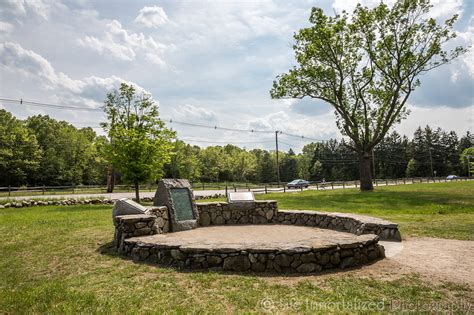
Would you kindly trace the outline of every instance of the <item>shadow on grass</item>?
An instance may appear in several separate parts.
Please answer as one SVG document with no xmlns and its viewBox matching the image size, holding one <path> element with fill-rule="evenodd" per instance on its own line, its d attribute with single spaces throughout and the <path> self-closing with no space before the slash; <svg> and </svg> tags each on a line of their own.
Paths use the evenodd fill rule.
<svg viewBox="0 0 474 315">
<path fill-rule="evenodd" d="M 180 267 L 173 264 L 166 264 L 148 260 L 142 261 L 135 261 L 129 256 L 121 255 L 117 250 L 113 241 L 98 247 L 96 251 L 102 255 L 110 256 L 109 257 L 131 262 L 137 265 L 146 265 L 152 267 L 175 271 L 185 274 L 200 274 L 200 275 L 212 273 L 220 275 L 229 275 L 248 276 L 262 278 L 287 277 L 295 278 L 308 276 L 321 275 L 331 275 L 342 274 L 361 269 L 363 267 L 373 265 L 384 258 L 377 259 L 361 265 L 351 267 L 347 267 L 343 269 L 329 269 L 317 272 L 304 273 L 290 272 L 283 272 L 279 273 L 275 271 L 270 272 L 266 271 L 262 272 L 248 271 L 236 271 L 224 270 L 220 267 L 198 268 Z"/>
</svg>

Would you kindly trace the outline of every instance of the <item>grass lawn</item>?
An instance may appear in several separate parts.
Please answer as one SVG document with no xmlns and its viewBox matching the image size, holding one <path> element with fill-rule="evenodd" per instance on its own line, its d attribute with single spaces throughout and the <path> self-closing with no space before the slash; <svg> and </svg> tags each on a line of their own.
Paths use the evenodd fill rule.
<svg viewBox="0 0 474 315">
<path fill-rule="evenodd" d="M 402 235 L 439 237 L 466 240 L 474 240 L 474 181 L 461 182 L 403 185 L 395 186 L 377 187 L 376 191 L 363 193 L 356 189 L 314 191 L 314 190 L 295 193 L 278 193 L 263 195 L 256 195 L 256 199 L 270 199 L 277 200 L 279 209 L 301 209 L 340 212 L 348 212 L 376 216 L 399 223 Z"/>
<path fill-rule="evenodd" d="M 297 278 L 301 281 L 286 282 L 278 276 L 264 276 L 252 274 L 232 274 L 216 272 L 186 272 L 144 264 L 136 264 L 104 249 L 113 237 L 110 205 L 79 205 L 0 209 L 0 231 L 2 238 L 0 245 L 0 313 L 45 313 L 98 312 L 102 313 L 187 312 L 227 313 L 234 312 L 263 312 L 273 305 L 272 311 L 317 313 L 342 312 L 391 310 L 391 301 L 424 305 L 434 302 L 439 303 L 474 302 L 473 293 L 468 287 L 453 283 L 429 283 L 414 274 L 391 280 L 355 277 L 346 272 L 324 277 Z M 473 226 L 473 183 L 450 183 L 379 188 L 375 193 L 362 194 L 354 190 L 318 192 L 306 192 L 299 194 L 276 194 L 261 196 L 279 200 L 281 209 L 314 209 L 372 214 L 400 222 L 404 233 L 471 239 Z M 410 221 L 410 217 L 420 224 L 420 228 Z"/>
</svg>

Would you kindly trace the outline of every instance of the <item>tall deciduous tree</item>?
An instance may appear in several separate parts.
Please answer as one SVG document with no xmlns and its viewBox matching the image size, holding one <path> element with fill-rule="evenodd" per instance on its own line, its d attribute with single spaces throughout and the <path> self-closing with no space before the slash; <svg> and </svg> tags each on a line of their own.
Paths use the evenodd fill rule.
<svg viewBox="0 0 474 315">
<path fill-rule="evenodd" d="M 428 0 L 398 0 L 391 8 L 383 3 L 372 9 L 358 5 L 351 17 L 345 12 L 334 17 L 326 16 L 321 8 L 313 8 L 309 19 L 313 26 L 299 30 L 294 37 L 296 42 L 294 48 L 299 66 L 278 77 L 271 91 L 272 98 L 299 98 L 308 97 L 320 99 L 332 105 L 335 109 L 337 124 L 343 135 L 350 137 L 351 143 L 346 144 L 358 154 L 361 190 L 373 190 L 371 178 L 371 151 L 384 137 L 392 125 L 399 122 L 409 114 L 405 106 L 409 97 L 416 87 L 420 86 L 419 76 L 450 61 L 466 51 L 462 46 L 449 51 L 442 49 L 445 43 L 456 36 L 452 29 L 454 23 L 457 19 L 457 15 L 445 21 L 442 25 L 427 16 L 431 7 Z"/>
<path fill-rule="evenodd" d="M 108 134 L 110 140 L 106 148 L 106 154 L 108 159 L 121 174 L 124 181 L 134 184 L 136 199 L 139 203 L 139 183 L 158 178 L 163 172 L 163 166 L 170 161 L 171 152 L 173 148 L 171 140 L 175 137 L 175 133 L 166 128 L 164 122 L 159 119 L 158 107 L 149 94 L 137 95 L 134 86 L 122 83 L 120 89 L 108 94 L 104 106 L 104 111 L 107 116 L 108 122 L 101 125 Z"/>
</svg>

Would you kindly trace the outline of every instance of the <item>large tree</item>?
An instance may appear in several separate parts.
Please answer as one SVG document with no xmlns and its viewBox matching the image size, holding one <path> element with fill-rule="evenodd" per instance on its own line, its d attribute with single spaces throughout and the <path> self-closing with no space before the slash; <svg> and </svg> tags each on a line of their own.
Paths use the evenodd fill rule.
<svg viewBox="0 0 474 315">
<path fill-rule="evenodd" d="M 138 95 L 134 86 L 122 83 L 120 89 L 108 94 L 104 106 L 104 111 L 107 116 L 108 122 L 101 124 L 109 136 L 109 141 L 105 151 L 108 159 L 115 168 L 121 172 L 123 180 L 134 185 L 137 203 L 140 201 L 139 192 L 139 184 L 149 180 L 156 179 L 162 174 L 164 165 L 169 162 L 173 145 L 170 140 L 175 137 L 175 133 L 166 128 L 164 122 L 159 119 L 158 107 L 149 94 Z"/>
<path fill-rule="evenodd" d="M 443 48 L 445 43 L 456 36 L 452 26 L 457 19 L 457 14 L 440 25 L 433 19 L 428 17 L 431 6 L 428 0 L 399 0 L 391 8 L 383 3 L 372 9 L 358 5 L 350 17 L 345 11 L 332 17 L 325 15 L 322 9 L 313 8 L 309 20 L 313 26 L 302 29 L 294 35 L 295 41 L 294 48 L 298 65 L 285 74 L 280 75 L 274 83 L 271 92 L 272 98 L 298 98 L 309 97 L 322 100 L 332 105 L 335 109 L 337 124 L 343 135 L 350 138 L 348 146 L 358 154 L 361 185 L 361 190 L 372 190 L 371 169 L 372 150 L 384 137 L 391 127 L 407 116 L 408 112 L 405 106 L 410 95 L 420 85 L 419 76 L 452 60 L 465 52 L 466 48 L 458 47 L 448 51 Z"/>
</svg>

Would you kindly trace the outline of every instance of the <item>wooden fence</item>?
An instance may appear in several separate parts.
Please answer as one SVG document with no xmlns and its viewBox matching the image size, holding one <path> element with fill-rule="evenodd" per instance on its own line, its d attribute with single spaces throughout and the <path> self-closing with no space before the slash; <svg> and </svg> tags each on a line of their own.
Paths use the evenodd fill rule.
<svg viewBox="0 0 474 315">
<path fill-rule="evenodd" d="M 104 185 L 67 185 L 65 186 L 27 186 L 15 187 L 11 186 L 5 187 L 0 187 L 0 196 L 31 195 L 60 194 L 83 194 L 106 193 L 108 188 Z M 216 182 L 212 183 L 192 183 L 193 190 L 212 190 L 223 191 L 227 194 L 228 191 L 251 191 L 259 193 L 286 192 L 293 189 L 287 188 L 287 183 L 221 183 Z M 445 177 L 418 177 L 416 178 L 378 179 L 374 180 L 374 187 L 383 186 L 422 183 L 444 182 L 473 180 L 473 178 L 459 177 L 455 179 L 449 180 Z M 360 180 L 354 180 L 352 181 L 328 181 L 324 183 L 320 182 L 310 182 L 309 189 L 322 190 L 335 189 L 356 188 L 360 186 Z M 114 185 L 114 192 L 134 192 L 133 186 L 127 185 Z M 152 191 L 156 190 L 156 184 L 152 185 L 140 185 L 140 191 Z M 296 188 L 302 191 L 303 188 Z"/>
</svg>

